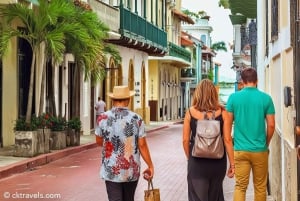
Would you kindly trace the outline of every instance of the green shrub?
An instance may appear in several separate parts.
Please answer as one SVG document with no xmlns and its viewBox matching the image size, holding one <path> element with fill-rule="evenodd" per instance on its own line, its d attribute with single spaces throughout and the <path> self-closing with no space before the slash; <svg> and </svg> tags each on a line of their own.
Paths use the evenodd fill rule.
<svg viewBox="0 0 300 201">
<path fill-rule="evenodd" d="M 80 131 L 81 129 L 81 123 L 80 118 L 76 117 L 75 117 L 71 119 L 70 119 L 67 124 L 68 126 L 68 128 L 73 129 L 76 131 Z"/>
<path fill-rule="evenodd" d="M 22 117 L 16 120 L 14 126 L 14 131 L 33 131 L 37 130 L 38 126 L 37 128 L 37 118 L 34 116 L 33 116 L 30 123 L 26 123 L 25 118 L 26 117 Z"/>
<path fill-rule="evenodd" d="M 66 118 L 60 117 L 51 116 L 50 119 L 51 125 L 50 129 L 53 131 L 62 131 L 66 130 L 67 123 L 65 119 Z"/>
</svg>

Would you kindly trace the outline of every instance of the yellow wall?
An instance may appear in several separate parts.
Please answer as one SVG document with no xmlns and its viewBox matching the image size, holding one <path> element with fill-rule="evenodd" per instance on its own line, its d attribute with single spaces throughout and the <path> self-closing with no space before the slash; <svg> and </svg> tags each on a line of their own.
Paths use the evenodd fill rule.
<svg viewBox="0 0 300 201">
<path fill-rule="evenodd" d="M 148 63 L 148 72 L 149 70 L 148 76 L 149 74 L 148 82 L 148 86 L 149 86 L 147 91 L 148 95 L 148 99 L 151 100 L 158 100 L 159 94 L 159 90 L 160 84 L 158 68 L 158 62 L 156 59 L 155 61 L 151 60 Z"/>
<path fill-rule="evenodd" d="M 17 77 L 18 77 L 17 68 L 17 51 L 16 53 L 17 48 L 16 39 L 13 39 L 10 45 L 6 54 L 3 58 L 3 79 L 2 108 L 3 108 L 2 113 L 2 128 L 3 146 L 8 146 L 14 144 L 14 133 L 13 129 L 16 118 L 17 120 L 18 106 L 17 86 L 18 82 Z"/>
<path fill-rule="evenodd" d="M 289 4 L 284 0 L 283 1 L 279 1 L 279 6 L 280 10 L 279 8 L 280 12 L 279 10 L 280 14 L 279 12 L 280 17 L 279 20 L 280 20 L 279 24 L 280 22 L 280 27 L 287 27 L 289 24 Z"/>
</svg>

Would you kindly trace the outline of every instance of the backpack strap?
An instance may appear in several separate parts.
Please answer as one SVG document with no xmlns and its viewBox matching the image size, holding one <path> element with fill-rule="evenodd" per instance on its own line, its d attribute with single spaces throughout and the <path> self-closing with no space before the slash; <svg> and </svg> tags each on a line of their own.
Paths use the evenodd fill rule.
<svg viewBox="0 0 300 201">
<path fill-rule="evenodd" d="M 205 120 L 209 119 L 208 118 L 207 113 L 208 112 L 204 111 L 202 112 Z"/>
<path fill-rule="evenodd" d="M 212 117 L 210 118 L 209 119 L 207 115 L 207 111 L 202 112 L 204 116 L 204 119 L 207 120 L 215 120 L 215 110 L 210 111 L 210 109 L 208 112 L 212 112 Z"/>
</svg>

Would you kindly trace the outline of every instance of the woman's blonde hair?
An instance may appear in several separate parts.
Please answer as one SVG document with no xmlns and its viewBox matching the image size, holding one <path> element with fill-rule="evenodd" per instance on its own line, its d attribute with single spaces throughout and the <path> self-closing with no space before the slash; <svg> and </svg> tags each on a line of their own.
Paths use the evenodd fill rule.
<svg viewBox="0 0 300 201">
<path fill-rule="evenodd" d="M 203 79 L 197 86 L 194 92 L 192 106 L 193 104 L 194 108 L 200 111 L 204 111 L 215 110 L 219 109 L 221 106 L 219 102 L 218 92 L 217 91 L 214 85 L 211 80 L 207 79 Z"/>
</svg>

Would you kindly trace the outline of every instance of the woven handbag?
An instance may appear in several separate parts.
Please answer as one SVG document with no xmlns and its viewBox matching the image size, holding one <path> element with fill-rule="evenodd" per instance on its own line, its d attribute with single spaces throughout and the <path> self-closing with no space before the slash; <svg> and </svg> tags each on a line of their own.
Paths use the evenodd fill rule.
<svg viewBox="0 0 300 201">
<path fill-rule="evenodd" d="M 152 180 L 148 180 L 148 189 L 144 191 L 144 201 L 160 201 L 160 192 L 158 188 L 154 189 L 153 186 Z"/>
</svg>

